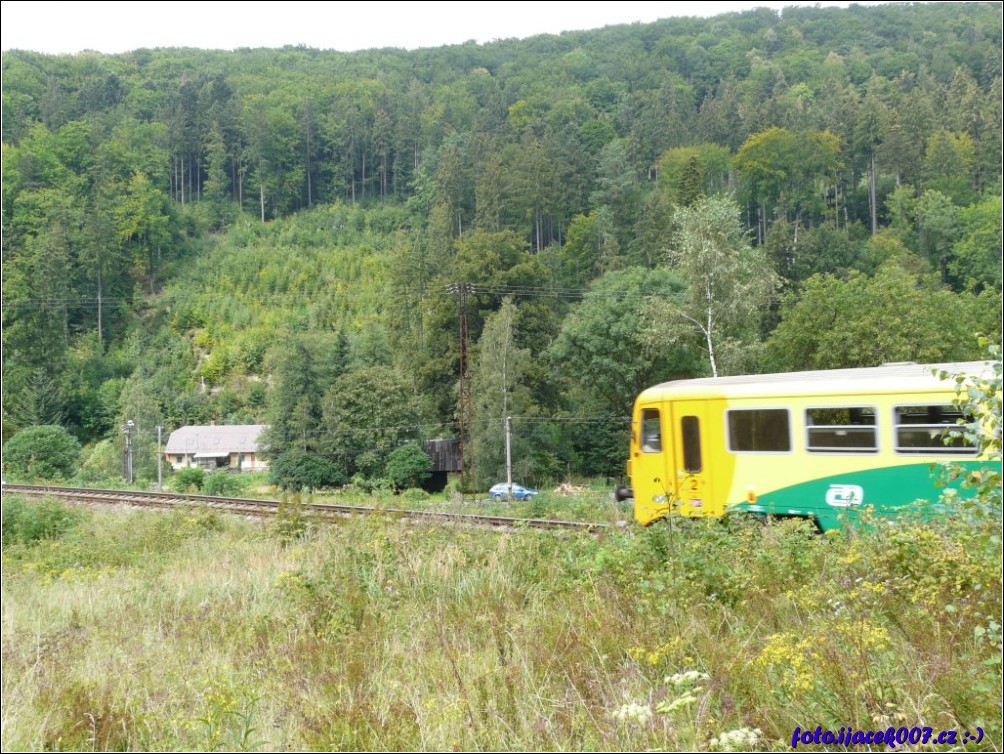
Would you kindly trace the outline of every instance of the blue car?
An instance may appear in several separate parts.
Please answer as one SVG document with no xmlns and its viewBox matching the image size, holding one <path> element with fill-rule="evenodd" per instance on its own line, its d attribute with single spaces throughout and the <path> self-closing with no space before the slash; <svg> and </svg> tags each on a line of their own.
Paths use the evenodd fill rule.
<svg viewBox="0 0 1004 754">
<path fill-rule="evenodd" d="M 526 488 L 518 484 L 511 485 L 511 495 L 512 499 L 520 501 L 525 501 L 540 493 L 536 490 Z M 491 499 L 498 500 L 504 500 L 509 498 L 509 485 L 506 483 L 499 483 L 490 488 L 488 494 Z"/>
</svg>

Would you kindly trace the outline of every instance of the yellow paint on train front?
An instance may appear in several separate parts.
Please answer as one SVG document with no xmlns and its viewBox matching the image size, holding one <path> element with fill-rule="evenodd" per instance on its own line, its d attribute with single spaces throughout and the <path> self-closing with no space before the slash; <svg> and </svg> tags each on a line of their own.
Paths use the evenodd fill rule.
<svg viewBox="0 0 1004 754">
<path fill-rule="evenodd" d="M 631 475 L 635 504 L 635 519 L 646 524 L 670 514 L 692 517 L 719 517 L 724 514 L 728 491 L 732 485 L 733 457 L 727 454 L 710 452 L 714 448 L 724 447 L 724 430 L 720 423 L 708 419 L 725 406 L 725 398 L 693 396 L 690 400 L 667 400 L 664 396 L 642 394 L 635 406 L 631 447 Z M 662 442 L 656 445 L 642 435 L 642 415 L 647 414 L 651 422 L 653 412 L 658 412 Z M 695 439 L 686 434 L 693 419 L 697 421 L 699 459 L 687 458 L 685 439 Z"/>
</svg>

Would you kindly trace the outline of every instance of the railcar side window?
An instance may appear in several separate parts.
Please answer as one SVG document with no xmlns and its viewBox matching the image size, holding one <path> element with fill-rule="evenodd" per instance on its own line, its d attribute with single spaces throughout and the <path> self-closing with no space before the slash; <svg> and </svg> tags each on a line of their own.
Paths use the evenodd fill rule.
<svg viewBox="0 0 1004 754">
<path fill-rule="evenodd" d="M 974 454 L 978 450 L 960 437 L 950 438 L 946 445 L 945 429 L 957 426 L 957 421 L 964 416 L 955 406 L 946 405 L 899 406 L 895 408 L 896 450 L 901 453 L 948 454 Z"/>
<path fill-rule="evenodd" d="M 687 473 L 696 473 L 702 471 L 702 458 L 700 442 L 700 422 L 697 416 L 684 416 L 681 420 L 682 443 L 684 468 Z"/>
<path fill-rule="evenodd" d="M 660 415 L 658 409 L 643 409 L 641 417 L 642 452 L 658 453 L 662 451 Z"/>
<path fill-rule="evenodd" d="M 756 409 L 752 410 L 731 410 L 727 412 L 728 418 L 729 450 L 733 452 L 789 452 L 791 447 L 789 413 L 787 409 Z"/>
<path fill-rule="evenodd" d="M 871 407 L 841 407 L 839 408 L 811 408 L 806 410 L 807 448 L 810 452 L 847 453 L 877 452 L 876 411 Z"/>
</svg>

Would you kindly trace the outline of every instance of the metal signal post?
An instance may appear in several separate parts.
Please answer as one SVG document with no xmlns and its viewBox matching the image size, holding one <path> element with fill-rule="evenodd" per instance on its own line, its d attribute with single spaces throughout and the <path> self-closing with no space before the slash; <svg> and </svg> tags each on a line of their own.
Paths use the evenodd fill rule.
<svg viewBox="0 0 1004 754">
<path fill-rule="evenodd" d="M 125 435 L 124 462 L 123 475 L 127 483 L 131 484 L 133 481 L 133 461 L 132 434 L 135 424 L 132 420 L 128 420 L 125 424 L 123 430 Z"/>
<path fill-rule="evenodd" d="M 163 481 L 163 463 L 162 440 L 162 432 L 164 428 L 163 426 L 157 426 L 158 458 L 158 475 L 157 490 L 162 492 L 163 488 L 162 479 Z"/>
<path fill-rule="evenodd" d="M 512 416 L 505 416 L 505 446 L 506 464 L 507 486 L 507 499 L 511 502 L 513 489 L 512 466 L 511 439 L 512 429 Z"/>
</svg>

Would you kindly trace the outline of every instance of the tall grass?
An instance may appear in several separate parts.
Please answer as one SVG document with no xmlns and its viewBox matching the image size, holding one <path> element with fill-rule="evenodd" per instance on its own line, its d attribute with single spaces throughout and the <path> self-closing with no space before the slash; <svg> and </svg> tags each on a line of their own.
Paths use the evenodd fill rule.
<svg viewBox="0 0 1004 754">
<path fill-rule="evenodd" d="M 1001 747 L 1000 543 L 990 525 L 940 521 L 819 539 L 798 525 L 704 524 L 619 530 L 599 538 L 534 531 L 507 534 L 435 528 L 367 519 L 291 532 L 279 526 L 193 510 L 174 513 L 84 512 L 39 538 L 5 541 L 3 579 L 2 745 L 6 749 L 438 749 L 632 749 L 789 748 L 794 727 L 912 727 L 986 731 L 982 748 Z"/>
</svg>

